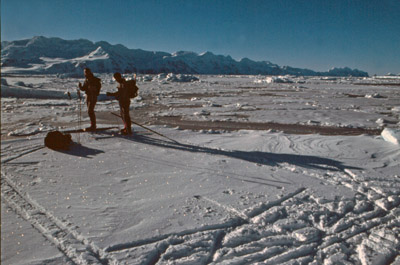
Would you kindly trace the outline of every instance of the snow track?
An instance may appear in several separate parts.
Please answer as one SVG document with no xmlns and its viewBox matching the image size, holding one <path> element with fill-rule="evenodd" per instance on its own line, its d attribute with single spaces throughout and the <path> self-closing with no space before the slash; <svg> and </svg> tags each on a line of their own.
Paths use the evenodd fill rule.
<svg viewBox="0 0 400 265">
<path fill-rule="evenodd" d="M 134 141 L 111 138 L 85 138 L 85 149 L 100 150 L 98 155 L 90 158 L 63 153 L 54 153 L 50 150 L 34 152 L 42 147 L 37 141 L 5 143 L 2 147 L 2 165 L 1 192 L 2 200 L 61 251 L 70 264 L 240 264 L 352 264 L 373 265 L 400 264 L 400 178 L 398 174 L 398 149 L 386 148 L 347 152 L 345 145 L 338 146 L 338 138 L 311 138 L 276 134 L 268 138 L 268 144 L 276 147 L 256 152 L 237 151 L 233 145 L 221 144 L 225 148 L 220 150 L 213 147 L 220 138 L 205 138 L 213 140 L 203 146 L 169 143 L 157 139 L 151 142 L 146 136 Z M 167 197 L 158 197 L 138 192 L 149 187 L 179 196 L 173 182 L 172 172 L 179 172 L 175 182 L 179 184 L 190 178 L 205 186 L 205 181 L 194 177 L 215 180 L 212 184 L 219 187 L 215 191 L 195 188 L 193 182 L 187 182 L 189 191 L 178 198 L 164 203 Z M 69 159 L 78 167 L 87 169 L 89 164 L 99 167 L 93 174 L 97 177 L 91 181 L 81 177 L 74 178 L 74 168 L 62 169 L 62 158 Z M 130 164 L 120 172 L 103 165 L 105 159 L 111 159 L 120 154 L 121 149 L 134 163 L 135 168 Z M 280 187 L 269 185 L 255 191 L 257 186 L 247 180 L 259 178 L 265 182 L 280 176 Z M 54 213 L 50 211 L 52 204 L 47 198 L 60 200 Z M 79 217 L 81 208 L 87 211 L 88 220 L 82 221 Z M 31 185 L 34 177 L 49 181 L 49 187 L 43 182 Z M 323 157 L 322 150 L 329 150 L 335 159 Z M 51 191 L 60 194 L 41 197 L 41 191 Z M 152 166 L 152 172 L 144 177 L 143 167 Z M 251 134 L 242 138 L 252 142 L 259 139 Z M 156 225 L 152 226 L 148 224 L 153 213 Z M 196 150 L 190 154 L 196 158 L 187 158 L 185 151 Z M 58 179 L 53 179 L 53 172 L 62 171 Z M 108 200 L 100 200 L 93 193 L 98 193 Z M 140 229 L 147 230 L 142 236 L 136 236 Z M 148 231 L 155 227 L 161 227 L 159 232 Z M 191 162 L 200 159 L 202 166 Z M 69 202 L 64 198 L 67 194 L 72 198 Z M 84 235 L 94 231 L 90 239 Z M 333 189 L 328 195 L 322 193 L 329 189 Z M 153 206 L 158 203 L 167 210 Z M 143 218 L 139 215 L 143 212 L 149 213 Z M 349 158 L 340 157 L 344 151 Z M 233 175 L 230 179 L 221 178 L 227 175 Z M 73 194 L 74 187 L 81 192 Z M 250 190 L 240 190 L 242 185 Z M 277 192 L 271 196 L 265 192 Z M 353 138 L 342 141 L 357 141 Z M 369 155 L 360 158 L 367 151 Z M 125 221 L 127 226 L 120 225 Z"/>
<path fill-rule="evenodd" d="M 50 212 L 42 207 L 33 200 L 29 198 L 29 195 L 19 190 L 17 186 L 7 175 L 2 173 L 1 184 L 1 193 L 2 199 L 6 204 L 27 221 L 46 238 L 51 242 L 74 264 L 116 264 L 115 260 L 105 253 L 94 244 L 74 230 L 72 225 L 61 221 Z"/>
<path fill-rule="evenodd" d="M 4 156 L 7 158 L 1 159 L 1 164 L 6 163 L 21 157 L 28 154 L 39 150 L 45 147 L 43 144 L 39 144 L 37 145 L 26 147 L 21 147 L 8 150 L 9 149 L 2 150 L 2 155 L 1 153 L 2 158 Z"/>
<path fill-rule="evenodd" d="M 299 174 L 323 181 L 334 186 L 344 186 L 355 192 L 355 196 L 347 199 L 340 197 L 328 199 L 317 196 L 312 189 L 302 187 L 284 195 L 276 200 L 261 202 L 250 207 L 240 210 L 203 195 L 195 195 L 186 201 L 188 208 L 200 207 L 205 213 L 214 211 L 223 213 L 224 218 L 218 223 L 200 226 L 190 229 L 129 242 L 112 244 L 102 249 L 78 232 L 72 222 L 62 221 L 36 202 L 13 182 L 16 173 L 2 173 L 1 184 L 2 200 L 29 223 L 60 250 L 71 264 L 241 264 L 366 264 L 398 264 L 400 260 L 400 188 L 400 178 L 388 179 L 376 172 L 345 168 L 308 168 L 287 163 L 274 166 L 280 170 Z M 5 169 L 8 162 L 40 149 L 41 145 L 32 144 L 28 146 L 6 146 L 3 150 Z M 155 162 L 155 158 L 142 156 L 148 161 Z M 167 166 L 168 160 L 156 160 Z M 211 169 L 206 172 L 218 174 Z M 368 172 L 374 176 L 368 178 Z"/>
<path fill-rule="evenodd" d="M 327 201 L 312 195 L 310 191 L 302 188 L 278 200 L 249 209 L 243 213 L 210 199 L 198 196 L 195 199 L 204 203 L 216 206 L 232 215 L 230 221 L 213 226 L 200 228 L 176 234 L 172 234 L 139 242 L 134 242 L 117 247 L 109 247 L 106 251 L 111 252 L 120 257 L 119 261 L 128 265 L 132 259 L 138 262 L 134 264 L 168 264 L 172 262 L 176 264 L 253 264 L 259 262 L 263 264 L 334 264 L 339 261 L 350 264 L 395 264 L 399 259 L 400 241 L 398 237 L 400 230 L 399 206 L 400 201 L 393 203 L 389 209 L 385 210 L 362 194 L 358 194 L 355 199 L 346 201 L 340 200 Z M 150 261 L 142 257 L 144 252 L 153 257 Z M 136 253 L 142 254 L 136 257 Z"/>
</svg>

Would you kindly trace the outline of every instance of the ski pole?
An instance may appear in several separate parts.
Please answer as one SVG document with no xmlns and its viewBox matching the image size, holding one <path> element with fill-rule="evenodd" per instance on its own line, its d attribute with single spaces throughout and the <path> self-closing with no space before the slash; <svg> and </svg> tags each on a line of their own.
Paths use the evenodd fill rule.
<svg viewBox="0 0 400 265">
<path fill-rule="evenodd" d="M 82 116 L 81 109 L 82 108 L 81 105 L 82 98 L 81 95 L 79 88 L 77 91 L 77 95 L 79 100 L 79 106 L 78 110 L 79 108 L 78 124 L 78 130 L 82 129 L 81 128 L 81 114 Z M 80 133 L 78 133 L 78 142 L 80 145 Z"/>
<path fill-rule="evenodd" d="M 154 133 L 167 139 L 174 142 L 179 144 L 179 142 L 168 137 L 149 128 L 136 122 L 131 120 L 132 123 L 141 127 L 149 131 Z M 120 115 L 113 113 L 111 113 L 111 114 L 116 116 L 122 118 Z"/>
<path fill-rule="evenodd" d="M 81 117 L 80 119 L 81 113 L 81 106 L 79 102 L 78 105 L 79 103 L 78 108 L 78 112 L 79 110 L 78 117 L 78 127 L 79 127 L 77 131 L 79 132 L 80 127 L 80 123 Z M 70 100 L 72 100 L 72 97 L 70 92 L 68 91 L 67 90 L 67 95 Z M 80 145 L 80 135 L 78 132 L 78 142 Z M 78 89 L 77 94 L 80 100 L 80 93 Z"/>
</svg>

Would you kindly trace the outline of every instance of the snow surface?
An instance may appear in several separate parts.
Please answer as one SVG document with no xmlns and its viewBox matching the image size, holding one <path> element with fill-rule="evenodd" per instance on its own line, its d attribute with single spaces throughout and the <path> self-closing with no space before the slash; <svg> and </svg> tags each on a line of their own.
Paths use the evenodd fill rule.
<svg viewBox="0 0 400 265">
<path fill-rule="evenodd" d="M 169 140 L 135 125 L 133 138 L 118 136 L 117 129 L 93 133 L 72 134 L 74 144 L 69 151 L 58 152 L 43 147 L 43 140 L 48 130 L 78 128 L 77 115 L 80 100 L 67 98 L 66 92 L 75 93 L 78 79 L 53 76 L 17 76 L 7 75 L 2 77 L 2 140 L 1 144 L 2 248 L 1 264 L 400 264 L 400 148 L 384 139 L 385 135 L 347 135 L 293 134 L 271 130 L 186 130 L 176 127 L 149 124 L 148 127 L 174 140 Z M 273 121 L 296 126 L 307 124 L 316 127 L 399 129 L 400 88 L 385 79 L 328 78 L 299 78 L 284 76 L 289 82 L 256 82 L 269 78 L 265 76 L 198 76 L 190 82 L 179 82 L 178 77 L 167 80 L 166 76 L 138 76 L 139 97 L 132 101 L 132 120 L 140 120 L 139 113 L 149 119 L 179 118 L 199 123 L 221 124 L 225 122 L 260 122 Z M 115 126 L 120 121 L 108 113 L 118 111 L 117 104 L 105 98 L 95 107 L 100 127 Z M 103 84 L 102 93 L 116 89 L 109 73 L 101 76 Z M 83 109 L 83 126 L 88 124 L 85 105 Z M 377 93 L 382 97 L 365 97 Z"/>
</svg>

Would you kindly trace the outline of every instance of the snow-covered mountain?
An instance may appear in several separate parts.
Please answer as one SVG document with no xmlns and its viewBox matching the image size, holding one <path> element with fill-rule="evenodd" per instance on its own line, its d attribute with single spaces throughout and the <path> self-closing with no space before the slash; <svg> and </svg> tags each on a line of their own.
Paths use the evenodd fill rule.
<svg viewBox="0 0 400 265">
<path fill-rule="evenodd" d="M 100 73 L 120 71 L 118 72 L 129 73 L 133 72 L 150 74 L 165 73 L 200 74 L 236 74 L 289 75 L 324 76 L 368 76 L 368 73 L 356 69 L 344 68 L 334 68 L 326 72 L 316 72 L 312 70 L 296 68 L 286 66 L 282 67 L 267 61 L 253 61 L 247 58 L 237 61 L 229 56 L 216 55 L 210 52 L 198 54 L 193 52 L 180 51 L 172 54 L 165 52 L 155 52 L 138 49 L 130 49 L 120 44 L 112 45 L 105 41 L 93 42 L 84 39 L 74 40 L 64 40 L 60 38 L 48 38 L 40 36 L 31 39 L 1 42 L 1 62 L 2 72 L 13 73 L 46 74 L 57 74 L 61 73 L 72 74 L 81 74 L 84 67 L 90 67 L 93 72 Z"/>
</svg>

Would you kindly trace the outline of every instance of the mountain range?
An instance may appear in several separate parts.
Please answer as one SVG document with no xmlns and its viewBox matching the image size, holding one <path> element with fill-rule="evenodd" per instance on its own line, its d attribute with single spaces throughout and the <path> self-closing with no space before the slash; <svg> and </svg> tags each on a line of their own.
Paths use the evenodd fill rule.
<svg viewBox="0 0 400 265">
<path fill-rule="evenodd" d="M 1 67 L 3 73 L 50 74 L 82 74 L 82 68 L 89 67 L 94 73 L 109 73 L 113 72 L 154 74 L 163 73 L 202 74 L 245 75 L 285 75 L 308 76 L 368 76 L 368 73 L 357 69 L 343 68 L 333 68 L 326 72 L 319 72 L 308 69 L 304 69 L 287 66 L 282 67 L 267 61 L 255 61 L 245 58 L 238 61 L 229 56 L 218 55 L 208 52 L 198 54 L 194 52 L 184 51 L 173 53 L 147 51 L 140 49 L 130 49 L 120 44 L 114 45 L 104 41 L 94 42 L 85 39 L 73 40 L 65 40 L 60 38 L 37 36 L 30 39 L 1 42 Z"/>
</svg>

